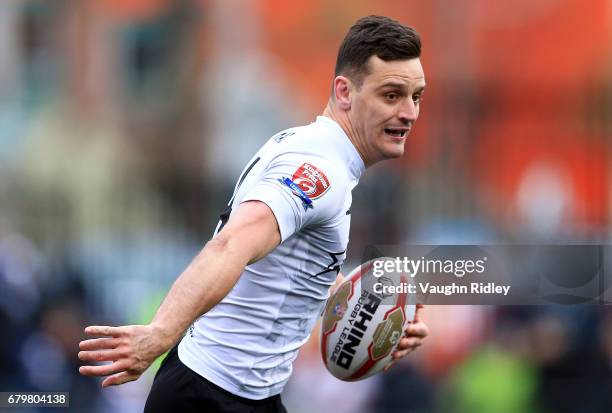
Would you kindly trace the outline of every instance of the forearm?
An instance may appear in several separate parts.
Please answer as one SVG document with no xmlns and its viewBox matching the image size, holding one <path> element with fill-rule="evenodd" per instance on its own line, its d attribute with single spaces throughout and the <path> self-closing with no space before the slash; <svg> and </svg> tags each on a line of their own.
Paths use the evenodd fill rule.
<svg viewBox="0 0 612 413">
<path fill-rule="evenodd" d="M 157 312 L 151 324 L 153 328 L 157 330 L 160 342 L 165 350 L 171 348 L 181 337 L 183 333 L 193 321 L 213 307 L 226 296 L 237 281 L 250 258 L 244 256 L 229 242 L 220 237 L 216 237 L 207 243 L 203 249 L 194 259 L 175 282 Z"/>
<path fill-rule="evenodd" d="M 345 278 L 343 274 L 339 272 L 337 275 L 336 279 L 330 290 L 330 295 L 332 295 L 344 280 L 344 278 Z"/>
</svg>

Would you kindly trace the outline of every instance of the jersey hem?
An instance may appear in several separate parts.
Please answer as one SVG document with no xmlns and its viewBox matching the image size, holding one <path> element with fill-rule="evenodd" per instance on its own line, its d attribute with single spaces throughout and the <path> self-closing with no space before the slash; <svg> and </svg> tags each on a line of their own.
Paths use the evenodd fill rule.
<svg viewBox="0 0 612 413">
<path fill-rule="evenodd" d="M 189 350 L 183 348 L 183 344 L 182 340 L 178 347 L 178 356 L 180 361 L 187 367 L 205 379 L 227 391 L 235 395 L 252 400 L 260 400 L 280 394 L 284 388 L 284 384 L 269 387 L 264 390 L 266 391 L 256 391 L 254 390 L 244 391 L 243 387 L 227 379 L 208 367 L 190 359 Z"/>
</svg>

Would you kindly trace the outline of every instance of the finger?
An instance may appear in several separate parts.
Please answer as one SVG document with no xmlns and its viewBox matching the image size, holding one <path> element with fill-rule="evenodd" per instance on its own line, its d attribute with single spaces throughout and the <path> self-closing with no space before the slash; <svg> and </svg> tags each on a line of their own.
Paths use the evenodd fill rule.
<svg viewBox="0 0 612 413">
<path fill-rule="evenodd" d="M 97 335 L 108 336 L 119 337 L 123 331 L 122 327 L 102 326 L 89 326 L 84 329 L 85 334 L 90 335 Z"/>
<path fill-rule="evenodd" d="M 396 361 L 404 357 L 415 350 L 419 347 L 420 347 L 422 343 L 421 344 L 420 342 L 413 345 L 406 349 L 400 350 L 395 351 L 392 356 L 395 361 Z"/>
<path fill-rule="evenodd" d="M 383 372 L 385 372 L 385 373 L 397 363 L 397 362 L 398 361 L 394 360 L 390 362 L 383 368 Z"/>
<path fill-rule="evenodd" d="M 416 323 L 420 321 L 420 318 L 422 314 L 422 312 L 425 307 L 423 304 L 417 304 L 415 314 L 413 319 L 413 323 Z"/>
<path fill-rule="evenodd" d="M 94 339 L 84 340 L 79 343 L 79 349 L 88 351 L 92 350 L 111 349 L 116 348 L 119 344 L 119 340 L 115 338 L 100 338 Z"/>
<path fill-rule="evenodd" d="M 140 374 L 132 374 L 125 371 L 108 377 L 101 383 L 102 387 L 106 387 L 116 385 L 120 385 L 132 381 L 137 380 L 140 376 Z"/>
<path fill-rule="evenodd" d="M 429 334 L 429 329 L 426 324 L 422 322 L 417 322 L 419 323 L 409 325 L 405 330 L 405 336 L 410 337 L 417 337 L 422 339 L 423 338 L 427 337 Z"/>
<path fill-rule="evenodd" d="M 114 361 L 120 359 L 122 356 L 121 351 L 114 349 L 110 350 L 88 351 L 80 351 L 78 354 L 78 358 L 83 361 Z"/>
<path fill-rule="evenodd" d="M 120 360 L 109 364 L 97 366 L 81 366 L 79 369 L 79 373 L 86 376 L 106 376 L 124 371 L 128 368 L 130 364 L 129 360 Z"/>
<path fill-rule="evenodd" d="M 422 345 L 421 340 L 422 339 L 414 337 L 416 338 L 402 338 L 398 344 L 397 349 L 398 350 L 402 350 L 409 349 Z"/>
</svg>

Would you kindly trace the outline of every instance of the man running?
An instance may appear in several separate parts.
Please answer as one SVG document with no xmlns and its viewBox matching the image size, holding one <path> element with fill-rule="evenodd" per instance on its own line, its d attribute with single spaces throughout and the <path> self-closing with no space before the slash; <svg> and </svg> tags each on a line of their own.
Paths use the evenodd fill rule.
<svg viewBox="0 0 612 413">
<path fill-rule="evenodd" d="M 333 285 L 341 280 L 339 272 L 346 255 L 350 222 L 351 193 L 365 169 L 377 162 L 402 156 L 407 138 L 418 117 L 425 81 L 420 59 L 421 39 L 413 29 L 386 17 L 368 16 L 357 21 L 351 28 L 340 46 L 331 96 L 322 114 L 311 124 L 285 130 L 272 137 L 248 163 L 238 180 L 232 197 L 212 238 L 175 282 L 150 324 L 115 327 L 94 325 L 85 329 L 86 334 L 104 337 L 81 341 L 79 357 L 86 361 L 112 361 L 111 365 L 81 366 L 80 373 L 91 376 L 106 376 L 101 386 L 117 385 L 137 379 L 158 356 L 171 349 L 156 376 L 145 407 L 145 412 L 285 412 L 279 395 L 289 377 L 299 349 L 308 339 Z M 419 346 L 429 331 L 417 317 L 399 343 L 394 356 L 395 361 Z"/>
</svg>

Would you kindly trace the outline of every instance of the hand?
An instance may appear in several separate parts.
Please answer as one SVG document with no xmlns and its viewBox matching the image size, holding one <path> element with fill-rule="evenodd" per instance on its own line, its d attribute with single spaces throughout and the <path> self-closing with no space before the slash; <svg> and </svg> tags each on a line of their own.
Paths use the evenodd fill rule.
<svg viewBox="0 0 612 413">
<path fill-rule="evenodd" d="M 143 372 L 150 366 L 157 357 L 165 352 L 171 346 L 163 345 L 158 330 L 151 325 L 133 325 L 120 327 L 100 326 L 90 326 L 84 329 L 85 334 L 92 336 L 105 336 L 101 338 L 90 339 L 79 342 L 80 351 L 78 355 L 79 359 L 92 362 L 109 361 L 113 363 L 94 366 L 88 365 L 79 367 L 79 373 L 88 376 L 110 376 L 102 381 L 102 387 L 121 384 L 138 379 Z"/>
<path fill-rule="evenodd" d="M 420 313 L 424 307 L 422 304 L 417 304 L 415 315 L 413 322 L 406 328 L 404 337 L 401 338 L 395 351 L 392 356 L 392 360 L 384 367 L 383 371 L 386 372 L 402 358 L 422 345 L 422 341 L 429 334 L 429 330 L 426 324 L 420 320 Z"/>
</svg>

